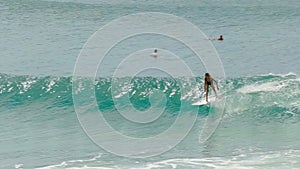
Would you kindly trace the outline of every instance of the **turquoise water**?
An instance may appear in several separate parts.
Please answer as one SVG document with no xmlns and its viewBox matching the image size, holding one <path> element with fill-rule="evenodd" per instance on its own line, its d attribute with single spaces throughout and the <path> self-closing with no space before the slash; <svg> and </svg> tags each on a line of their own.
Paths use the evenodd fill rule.
<svg viewBox="0 0 300 169">
<path fill-rule="evenodd" d="M 129 168 L 279 168 L 300 168 L 300 145 L 299 141 L 300 115 L 299 40 L 295 37 L 299 34 L 299 1 L 285 1 L 205 1 L 93 1 L 70 0 L 60 1 L 15 1 L 3 0 L 0 4 L 0 123 L 0 168 Z M 223 118 L 217 129 L 205 143 L 199 143 L 199 136 L 206 119 L 219 108 L 210 106 L 189 106 L 203 96 L 203 76 L 205 69 L 199 60 L 191 60 L 191 51 L 183 49 L 182 44 L 160 36 L 152 35 L 138 36 L 121 43 L 110 52 L 99 69 L 98 76 L 93 84 L 98 109 L 113 128 L 113 129 L 131 137 L 146 138 L 154 136 L 170 128 L 175 122 L 177 117 L 191 116 L 196 117 L 191 129 L 180 143 L 168 151 L 152 157 L 144 158 L 126 158 L 108 152 L 93 142 L 84 131 L 79 122 L 74 105 L 74 98 L 77 94 L 72 85 L 72 75 L 75 63 L 81 49 L 89 37 L 102 26 L 119 17 L 138 12 L 163 12 L 182 17 L 199 27 L 209 37 L 216 37 L 223 33 L 225 40 L 222 42 L 212 41 L 220 56 L 227 79 L 219 79 L 221 91 L 226 102 Z M 114 71 L 117 64 L 124 58 L 123 54 L 129 43 L 132 51 L 147 48 L 160 48 L 171 51 L 187 61 L 189 67 L 197 71 L 196 78 L 186 77 L 169 77 L 138 76 L 132 79 L 125 77 L 115 78 L 104 76 Z M 135 123 L 118 114 L 119 110 L 130 114 L 135 110 L 146 112 L 153 107 L 163 113 L 151 123 Z M 105 138 L 113 145 L 122 150 L 121 145 L 113 138 Z M 88 109 L 86 113 L 95 114 L 96 109 Z M 84 91 L 88 89 L 81 86 L 77 90 Z M 160 91 L 160 95 L 153 95 L 153 91 Z M 144 152 L 154 151 L 146 148 Z M 89 125 L 97 125 L 95 121 Z M 129 83 L 123 82 L 129 79 Z M 162 58 L 158 57 L 157 62 Z M 112 88 L 112 83 L 116 88 Z M 87 97 L 87 102 L 91 99 Z M 184 111 L 180 111 L 183 106 Z"/>
<path fill-rule="evenodd" d="M 225 114 L 222 122 L 212 137 L 204 145 L 198 142 L 199 132 L 204 120 L 211 111 L 206 107 L 200 107 L 197 111 L 198 116 L 193 128 L 182 142 L 172 150 L 156 157 L 141 159 L 122 158 L 106 152 L 92 143 L 84 133 L 80 126 L 73 106 L 71 77 L 54 77 L 14 76 L 2 74 L 0 83 L 1 89 L 1 150 L 2 168 L 7 168 L 17 164 L 24 164 L 24 168 L 39 167 L 53 164 L 49 168 L 93 167 L 122 168 L 149 168 L 159 166 L 158 168 L 169 168 L 174 165 L 180 168 L 194 168 L 215 166 L 212 168 L 234 168 L 239 167 L 270 168 L 275 167 L 286 168 L 299 167 L 299 142 L 300 136 L 298 131 L 300 119 L 299 103 L 300 91 L 300 80 L 295 74 L 283 75 L 268 75 L 229 79 L 221 86 L 227 90 Z M 176 84 L 168 85 L 173 80 L 166 78 L 154 78 L 140 77 L 132 82 L 133 86 L 129 93 L 131 102 L 136 109 L 145 110 L 149 105 L 149 95 L 152 89 L 157 89 L 159 85 L 165 89 L 164 93 L 168 99 L 164 113 L 157 121 L 149 124 L 139 124 L 131 123 L 116 113 L 114 102 L 118 103 L 127 96 L 119 93 L 111 93 L 109 87 L 112 79 L 98 79 L 95 90 L 100 110 L 104 113 L 107 120 L 115 129 L 133 137 L 147 137 L 155 135 L 167 129 L 180 114 L 178 109 L 183 102 L 191 104 L 199 98 L 192 87 L 186 95 L 182 95 Z M 193 106 L 189 106 L 183 113 L 187 114 L 193 112 Z M 133 111 L 128 105 L 123 105 L 125 111 Z M 122 78 L 114 80 L 122 82 Z M 159 109 L 165 105 L 157 106 Z"/>
</svg>

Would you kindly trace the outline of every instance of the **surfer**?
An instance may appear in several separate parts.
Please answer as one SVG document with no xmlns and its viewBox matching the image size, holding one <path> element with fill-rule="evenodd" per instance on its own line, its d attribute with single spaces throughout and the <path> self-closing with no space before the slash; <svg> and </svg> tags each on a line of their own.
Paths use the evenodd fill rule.
<svg viewBox="0 0 300 169">
<path fill-rule="evenodd" d="M 204 87 L 206 94 L 206 102 L 208 102 L 208 95 L 209 91 L 209 87 L 210 85 L 213 90 L 215 94 L 215 95 L 217 99 L 217 95 L 214 84 L 213 85 L 213 81 L 215 82 L 218 90 L 219 90 L 219 87 L 217 82 L 212 76 L 211 77 L 209 73 L 205 73 L 204 83 Z"/>
<path fill-rule="evenodd" d="M 223 41 L 224 40 L 222 35 L 221 34 L 219 38 L 213 38 L 208 40 L 216 40 Z"/>
<path fill-rule="evenodd" d="M 157 58 L 158 54 L 157 53 L 157 49 L 155 49 L 153 53 L 151 55 L 152 57 Z"/>
<path fill-rule="evenodd" d="M 216 40 L 220 40 L 220 41 L 224 40 L 222 35 L 220 35 L 220 37 Z"/>
</svg>

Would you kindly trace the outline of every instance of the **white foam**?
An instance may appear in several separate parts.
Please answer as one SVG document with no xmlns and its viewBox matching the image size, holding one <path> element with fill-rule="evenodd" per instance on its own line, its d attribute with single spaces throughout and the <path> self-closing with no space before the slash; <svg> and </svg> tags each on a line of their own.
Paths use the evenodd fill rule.
<svg viewBox="0 0 300 169">
<path fill-rule="evenodd" d="M 23 169 L 23 164 L 15 164 L 15 169 Z"/>
<path fill-rule="evenodd" d="M 290 72 L 286 74 L 279 74 L 271 73 L 260 75 L 263 76 L 271 76 L 269 75 L 274 76 L 286 77 L 289 76 L 297 76 L 297 74 L 293 72 Z"/>
<path fill-rule="evenodd" d="M 46 92 L 48 92 L 53 88 L 51 87 L 55 85 L 55 81 L 53 80 L 51 80 L 47 87 Z"/>
<path fill-rule="evenodd" d="M 22 94 L 28 90 L 31 86 L 32 84 L 36 83 L 36 80 L 27 80 L 29 81 L 21 82 L 21 84 L 23 88 L 23 90 L 19 90 L 21 91 L 18 93 Z"/>
<path fill-rule="evenodd" d="M 128 166 L 118 166 L 114 165 L 110 167 L 98 166 L 102 164 L 100 160 L 101 155 L 87 160 L 74 160 L 66 162 L 62 162 L 61 164 L 43 167 L 36 169 L 54 169 L 58 168 L 79 169 L 120 169 L 124 168 L 139 169 L 169 168 L 177 169 L 184 168 L 199 168 L 228 169 L 259 169 L 274 168 L 289 169 L 295 167 L 300 167 L 300 161 L 299 163 L 300 155 L 300 150 L 291 150 L 271 151 L 263 152 L 257 150 L 246 154 L 241 151 L 239 155 L 231 156 L 214 157 L 198 158 L 177 158 L 164 160 L 155 162 L 143 163 L 134 163 L 141 166 L 132 167 L 132 163 L 130 163 L 130 167 Z M 94 162 L 90 167 L 88 162 Z M 81 167 L 77 167 L 79 163 Z"/>
<path fill-rule="evenodd" d="M 195 100 L 199 100 L 199 98 L 201 98 L 203 94 L 204 93 L 199 90 L 200 86 L 199 85 L 195 85 L 195 87 L 194 87 L 189 91 L 185 93 L 181 96 L 180 100 L 190 100 L 190 99 L 194 102 Z"/>
<path fill-rule="evenodd" d="M 176 89 L 172 89 L 172 93 L 168 96 L 171 97 L 176 93 Z"/>
<path fill-rule="evenodd" d="M 130 84 L 128 84 L 122 87 L 121 88 L 121 92 L 115 96 L 113 97 L 115 98 L 119 98 L 123 96 L 129 92 L 132 91 L 132 85 Z"/>
<path fill-rule="evenodd" d="M 267 82 L 269 83 L 257 84 L 250 84 L 252 85 L 245 86 L 237 90 L 237 92 L 242 93 L 247 93 L 264 92 L 269 92 L 278 91 L 282 88 L 288 85 L 284 83 L 280 84 L 277 83 L 279 82 Z"/>
<path fill-rule="evenodd" d="M 289 169 L 293 167 L 300 166 L 300 162 L 296 160 L 300 158 L 300 150 L 286 150 L 284 151 L 279 151 L 259 152 L 255 152 L 247 154 L 241 154 L 236 156 L 220 157 L 196 158 L 182 158 L 165 160 L 149 164 L 145 167 L 137 168 L 134 169 L 142 169 L 163 168 L 204 168 L 225 169 L 223 168 L 230 169 L 256 169 L 275 168 L 273 167 L 280 168 L 284 168 Z"/>
</svg>

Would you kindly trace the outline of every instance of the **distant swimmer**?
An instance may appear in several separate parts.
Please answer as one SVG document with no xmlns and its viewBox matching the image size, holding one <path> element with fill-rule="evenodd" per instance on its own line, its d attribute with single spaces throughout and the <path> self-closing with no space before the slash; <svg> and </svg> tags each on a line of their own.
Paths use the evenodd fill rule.
<svg viewBox="0 0 300 169">
<path fill-rule="evenodd" d="M 213 90 L 215 94 L 215 95 L 217 99 L 217 94 L 214 86 L 213 81 L 215 82 L 218 90 L 219 90 L 219 87 L 217 82 L 212 76 L 211 77 L 209 73 L 205 73 L 204 83 L 204 87 L 206 94 L 206 102 L 208 102 L 208 95 L 209 91 L 209 87 L 210 85 Z"/>
<path fill-rule="evenodd" d="M 157 58 L 158 55 L 157 50 L 156 48 L 153 53 L 151 55 L 152 57 Z"/>
<path fill-rule="evenodd" d="M 219 38 L 213 38 L 208 40 L 216 40 L 223 41 L 224 40 L 222 35 L 221 34 Z"/>
</svg>

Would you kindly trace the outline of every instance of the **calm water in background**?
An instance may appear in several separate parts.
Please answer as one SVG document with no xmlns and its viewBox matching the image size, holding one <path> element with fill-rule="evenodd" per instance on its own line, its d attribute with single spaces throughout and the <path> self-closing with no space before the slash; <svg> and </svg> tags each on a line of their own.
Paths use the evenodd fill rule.
<svg viewBox="0 0 300 169">
<path fill-rule="evenodd" d="M 300 69 L 299 28 L 300 24 L 299 1 L 294 0 L 286 1 L 275 0 L 271 1 L 237 1 L 233 0 L 217 1 L 120 1 L 17 1 L 1 0 L 0 5 L 0 104 L 0 168 L 72 168 L 96 167 L 117 168 L 170 168 L 174 166 L 181 168 L 283 168 L 300 168 L 299 136 L 300 120 L 300 86 L 299 77 Z M 84 133 L 79 124 L 72 104 L 71 77 L 76 59 L 83 45 L 92 34 L 111 20 L 132 13 L 149 11 L 170 13 L 182 17 L 196 25 L 209 37 L 215 37 L 223 34 L 225 42 L 213 42 L 221 58 L 228 80 L 221 85 L 229 92 L 223 121 L 213 137 L 204 147 L 195 144 L 200 128 L 194 127 L 189 137 L 174 150 L 160 156 L 148 159 L 128 159 L 115 156 L 106 152 L 92 143 Z M 102 109 L 108 112 L 113 111 L 110 97 L 103 97 L 108 90 L 104 88 L 110 83 L 107 78 L 104 83 L 99 79 L 98 97 L 104 101 Z M 166 80 L 146 79 L 140 78 L 134 89 L 138 95 L 148 88 L 155 88 L 156 83 L 164 84 Z M 133 103 L 142 109 L 146 105 L 143 97 L 134 97 Z M 198 97 L 193 94 L 182 100 L 192 103 Z M 134 130 L 142 135 L 153 131 L 139 128 Z M 174 87 L 168 86 L 166 94 L 170 95 Z M 196 127 L 204 120 L 201 115 L 197 120 Z M 121 129 L 131 132 L 131 126 L 124 126 Z M 167 119 L 158 126 L 172 123 Z M 199 110 L 199 114 L 205 114 L 208 110 Z M 170 98 L 176 99 L 178 92 Z M 241 104 L 236 106 L 237 99 Z M 146 85 L 154 82 L 153 86 Z M 181 52 L 174 49 L 174 53 Z"/>
<path fill-rule="evenodd" d="M 82 47 L 89 37 L 102 26 L 114 19 L 129 14 L 139 12 L 163 12 L 173 14 L 184 18 L 196 25 L 209 37 L 215 37 L 223 34 L 226 41 L 214 43 L 223 62 L 227 76 L 240 76 L 272 73 L 281 74 L 292 72 L 299 73 L 299 38 L 297 38 L 299 31 L 299 2 L 295 0 L 285 1 L 224 1 L 202 1 L 192 2 L 176 1 L 171 3 L 167 1 L 119 1 L 102 2 L 94 1 L 81 1 L 75 1 L 79 3 L 51 1 L 3 1 L 0 5 L 1 19 L 0 36 L 1 61 L 0 72 L 4 73 L 36 75 L 72 75 L 75 61 Z"/>
</svg>

